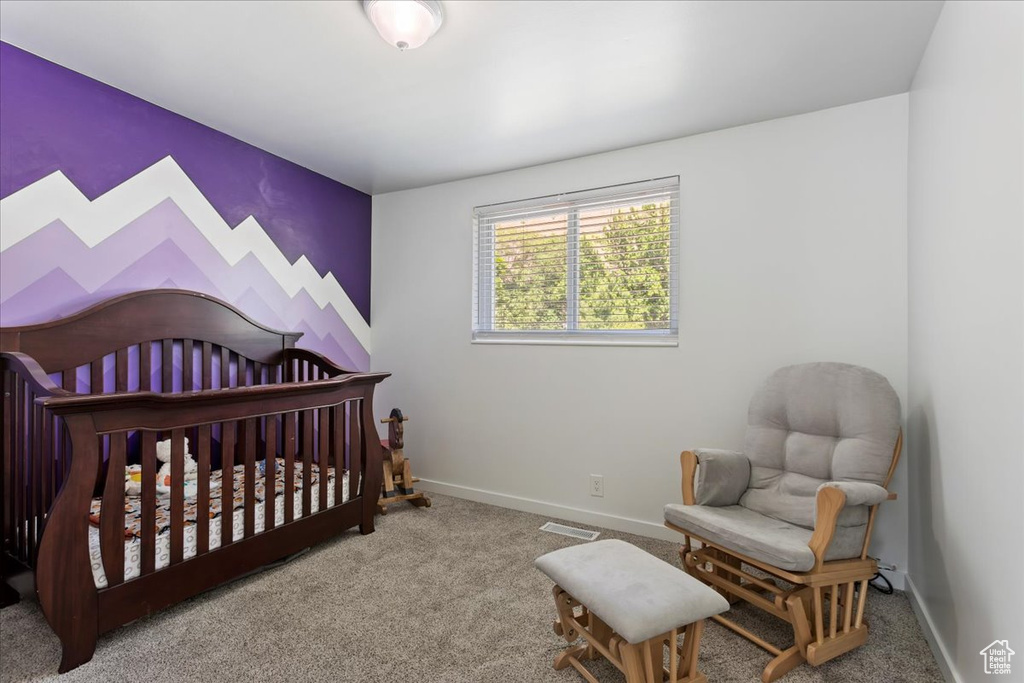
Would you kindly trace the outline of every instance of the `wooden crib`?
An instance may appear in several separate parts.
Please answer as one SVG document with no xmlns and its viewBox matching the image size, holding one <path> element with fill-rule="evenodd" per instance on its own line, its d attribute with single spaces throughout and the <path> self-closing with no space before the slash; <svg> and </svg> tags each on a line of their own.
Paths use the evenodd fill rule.
<svg viewBox="0 0 1024 683">
<path fill-rule="evenodd" d="M 382 474 L 381 450 L 372 415 L 373 389 L 389 374 L 348 372 L 317 353 L 293 348 L 301 333 L 278 332 L 260 325 L 226 303 L 198 293 L 179 290 L 154 290 L 119 296 L 64 319 L 37 325 L 0 329 L 0 369 L 3 378 L 2 463 L 3 590 L 8 601 L 17 597 L 5 580 L 16 571 L 33 570 L 41 608 L 64 648 L 59 670 L 63 673 L 91 660 L 99 634 L 190 597 L 354 527 L 371 534 Z M 158 493 L 157 442 L 170 438 L 168 485 Z M 141 493 L 136 497 L 126 494 L 125 465 L 141 465 Z"/>
</svg>

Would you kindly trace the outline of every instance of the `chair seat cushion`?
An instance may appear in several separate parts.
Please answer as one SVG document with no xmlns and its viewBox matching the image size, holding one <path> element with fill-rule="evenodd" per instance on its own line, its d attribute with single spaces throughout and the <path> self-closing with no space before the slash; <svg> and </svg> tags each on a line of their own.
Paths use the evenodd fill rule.
<svg viewBox="0 0 1024 683">
<path fill-rule="evenodd" d="M 680 627 L 726 611 L 730 605 L 721 595 L 679 569 L 626 542 L 612 539 L 576 545 L 548 553 L 536 559 L 535 565 L 571 596 L 584 605 L 627 641 L 636 644 Z"/>
<path fill-rule="evenodd" d="M 696 505 L 667 504 L 663 510 L 666 521 L 720 546 L 784 570 L 802 572 L 811 570 L 814 566 L 815 558 L 808 545 L 813 531 L 767 516 L 741 506 L 712 507 Z M 860 556 L 865 530 L 864 525 L 853 527 L 838 527 L 826 555 L 825 560 L 849 559 Z"/>
</svg>

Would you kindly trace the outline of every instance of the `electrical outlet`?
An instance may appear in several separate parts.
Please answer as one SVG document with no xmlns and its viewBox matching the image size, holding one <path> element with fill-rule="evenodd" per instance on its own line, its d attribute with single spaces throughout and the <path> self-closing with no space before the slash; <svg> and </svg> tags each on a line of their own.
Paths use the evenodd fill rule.
<svg viewBox="0 0 1024 683">
<path fill-rule="evenodd" d="M 604 486 L 603 475 L 590 475 L 590 492 L 591 496 L 600 497 L 604 497 Z"/>
</svg>

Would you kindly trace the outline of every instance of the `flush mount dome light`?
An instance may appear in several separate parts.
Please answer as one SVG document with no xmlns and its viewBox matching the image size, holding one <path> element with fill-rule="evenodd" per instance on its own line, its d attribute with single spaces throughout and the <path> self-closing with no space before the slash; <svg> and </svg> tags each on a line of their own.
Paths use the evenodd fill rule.
<svg viewBox="0 0 1024 683">
<path fill-rule="evenodd" d="M 424 44 L 440 28 L 443 18 L 441 3 L 436 0 L 363 0 L 363 7 L 368 17 L 384 40 L 401 50 L 414 49 Z"/>
</svg>

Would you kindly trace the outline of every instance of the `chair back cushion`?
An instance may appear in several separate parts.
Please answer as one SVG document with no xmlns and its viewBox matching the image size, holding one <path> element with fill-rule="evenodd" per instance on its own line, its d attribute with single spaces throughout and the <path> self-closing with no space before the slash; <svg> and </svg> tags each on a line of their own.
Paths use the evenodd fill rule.
<svg viewBox="0 0 1024 683">
<path fill-rule="evenodd" d="M 808 528 L 814 526 L 814 501 L 818 485 L 828 481 L 858 481 L 884 485 L 900 429 L 900 401 L 889 382 L 880 374 L 862 367 L 839 363 L 811 363 L 782 368 L 773 373 L 755 394 L 749 406 L 745 451 L 751 462 L 750 485 L 739 504 L 760 513 Z M 838 521 L 841 526 L 859 526 L 867 521 L 868 509 L 863 506 L 845 508 Z"/>
</svg>

